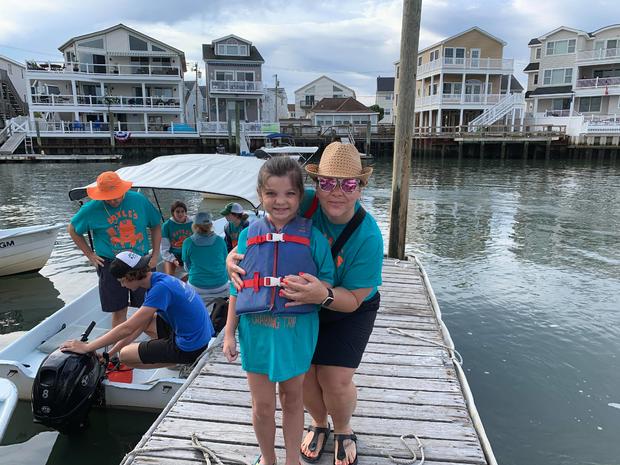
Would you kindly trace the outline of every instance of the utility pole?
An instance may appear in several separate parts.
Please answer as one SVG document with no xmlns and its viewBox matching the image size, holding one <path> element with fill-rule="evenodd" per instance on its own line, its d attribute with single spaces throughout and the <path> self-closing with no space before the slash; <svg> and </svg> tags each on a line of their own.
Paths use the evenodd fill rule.
<svg viewBox="0 0 620 465">
<path fill-rule="evenodd" d="M 196 131 L 198 131 L 198 93 L 199 95 L 198 88 L 200 74 L 200 71 L 198 67 L 198 62 L 196 62 L 192 69 L 195 73 L 195 100 L 194 111 L 195 121 Z"/>
<path fill-rule="evenodd" d="M 403 0 L 403 13 L 400 56 L 400 71 L 398 116 L 396 121 L 393 163 L 393 175 L 390 214 L 390 227 L 388 245 L 388 256 L 393 258 L 404 259 L 406 234 L 410 169 L 414 123 L 414 114 L 415 93 L 420 26 L 422 0 Z"/>
<path fill-rule="evenodd" d="M 275 99 L 274 97 L 275 103 L 275 122 L 278 122 L 278 86 L 279 84 L 277 74 L 275 74 Z"/>
</svg>

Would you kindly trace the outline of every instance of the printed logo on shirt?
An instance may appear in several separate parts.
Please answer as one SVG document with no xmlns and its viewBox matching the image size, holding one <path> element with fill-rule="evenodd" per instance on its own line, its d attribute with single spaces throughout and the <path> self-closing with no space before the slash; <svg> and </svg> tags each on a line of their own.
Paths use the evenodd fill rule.
<svg viewBox="0 0 620 465">
<path fill-rule="evenodd" d="M 267 314 L 255 314 L 251 315 L 251 324 L 260 326 L 269 327 L 276 329 L 280 329 L 281 325 L 287 328 L 295 328 L 297 319 L 294 317 L 277 317 Z"/>
<path fill-rule="evenodd" d="M 136 229 L 135 225 L 131 219 L 123 219 L 118 222 L 118 227 L 112 226 L 106 230 L 110 239 L 110 243 L 114 246 L 118 246 L 120 248 L 135 248 L 137 244 L 142 242 L 145 236 L 141 233 L 136 233 Z"/>
</svg>

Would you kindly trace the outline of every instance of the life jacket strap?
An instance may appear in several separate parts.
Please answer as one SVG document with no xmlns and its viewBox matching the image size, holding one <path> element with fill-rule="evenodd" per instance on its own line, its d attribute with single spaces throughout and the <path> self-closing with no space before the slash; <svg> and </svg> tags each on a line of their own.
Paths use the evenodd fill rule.
<svg viewBox="0 0 620 465">
<path fill-rule="evenodd" d="M 267 234 L 255 236 L 247 239 L 247 246 L 265 243 L 266 242 L 289 242 L 296 243 L 308 246 L 310 245 L 310 238 L 282 233 L 267 233 Z"/>
<path fill-rule="evenodd" d="M 267 276 L 261 277 L 257 271 L 252 278 L 253 279 L 243 280 L 243 288 L 253 288 L 254 292 L 258 292 L 260 287 L 277 287 L 281 285 L 281 277 L 271 277 Z"/>
</svg>

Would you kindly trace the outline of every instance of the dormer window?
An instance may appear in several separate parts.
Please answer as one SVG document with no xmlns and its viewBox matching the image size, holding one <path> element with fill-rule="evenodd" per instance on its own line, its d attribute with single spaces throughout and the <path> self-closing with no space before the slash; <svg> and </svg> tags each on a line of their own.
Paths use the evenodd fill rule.
<svg viewBox="0 0 620 465">
<path fill-rule="evenodd" d="M 217 55 L 240 56 L 248 56 L 248 46 L 244 44 L 217 44 Z"/>
<path fill-rule="evenodd" d="M 134 36 L 130 35 L 129 36 L 129 42 L 130 50 L 135 51 L 148 51 L 148 46 L 147 42 Z"/>
</svg>

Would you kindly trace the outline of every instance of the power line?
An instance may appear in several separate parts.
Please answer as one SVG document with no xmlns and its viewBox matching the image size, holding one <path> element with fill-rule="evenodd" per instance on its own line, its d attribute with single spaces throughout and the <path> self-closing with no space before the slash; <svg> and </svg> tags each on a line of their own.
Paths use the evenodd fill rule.
<svg viewBox="0 0 620 465">
<path fill-rule="evenodd" d="M 55 53 L 38 51 L 34 50 L 26 49 L 13 46 L 5 44 L 0 44 L 0 47 L 5 48 L 6 48 L 32 53 L 54 56 L 61 56 L 60 52 Z"/>
</svg>

